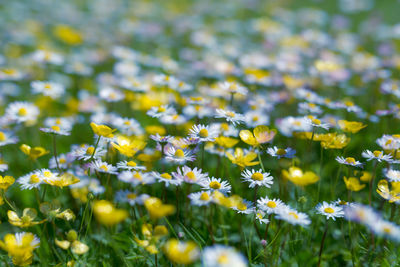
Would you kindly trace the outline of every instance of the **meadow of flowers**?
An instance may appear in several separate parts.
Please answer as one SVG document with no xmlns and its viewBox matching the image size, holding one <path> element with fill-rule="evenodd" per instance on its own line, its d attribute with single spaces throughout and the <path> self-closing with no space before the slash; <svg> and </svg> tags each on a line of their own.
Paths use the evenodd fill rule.
<svg viewBox="0 0 400 267">
<path fill-rule="evenodd" d="M 8 1 L 0 9 L 0 266 L 202 266 L 206 267 L 281 266 L 394 266 L 399 263 L 400 219 L 400 128 L 400 25 L 395 22 L 400 9 L 399 1 L 348 0 L 332 1 L 203 0 L 199 1 L 178 0 L 164 1 L 85 0 L 67 1 L 33 0 L 29 1 Z"/>
</svg>

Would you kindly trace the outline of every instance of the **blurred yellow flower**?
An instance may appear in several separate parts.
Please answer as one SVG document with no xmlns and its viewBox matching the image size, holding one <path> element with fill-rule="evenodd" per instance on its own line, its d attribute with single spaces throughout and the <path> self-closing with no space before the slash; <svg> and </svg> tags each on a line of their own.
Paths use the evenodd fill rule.
<svg viewBox="0 0 400 267">
<path fill-rule="evenodd" d="M 236 145 L 239 141 L 238 139 L 233 138 L 224 136 L 220 136 L 220 137 L 215 138 L 215 142 L 220 146 L 226 148 L 231 148 Z"/>
<path fill-rule="evenodd" d="M 11 176 L 4 176 L 4 177 L 0 175 L 0 189 L 1 189 L 5 191 L 15 182 L 15 179 Z"/>
<path fill-rule="evenodd" d="M 361 190 L 362 189 L 366 186 L 365 184 L 361 184 L 359 180 L 355 177 L 348 177 L 350 178 L 345 177 L 343 178 L 347 189 L 351 191 L 352 191 L 356 192 Z"/>
<path fill-rule="evenodd" d="M 66 43 L 70 45 L 77 45 L 82 44 L 83 40 L 81 33 L 75 29 L 67 25 L 56 25 L 53 29 L 53 33 L 57 38 Z"/>
<path fill-rule="evenodd" d="M 200 253 L 198 248 L 196 244 L 192 241 L 183 242 L 176 239 L 172 239 L 168 240 L 163 249 L 168 259 L 177 264 L 183 264 L 185 265 L 190 264 L 196 260 L 199 256 Z"/>
<path fill-rule="evenodd" d="M 292 166 L 294 167 L 290 167 L 288 171 L 286 170 L 282 170 L 283 179 L 284 178 L 289 180 L 293 183 L 300 186 L 304 186 L 316 183 L 318 180 L 319 182 L 320 177 L 315 174 L 315 173 L 311 171 L 303 172 L 300 168 L 296 167 Z"/>
<path fill-rule="evenodd" d="M 355 133 L 359 132 L 359 131 L 367 126 L 360 122 L 353 121 L 339 120 L 338 123 L 339 127 L 345 132 L 349 132 L 354 134 Z"/>
<path fill-rule="evenodd" d="M 77 177 L 70 173 L 66 172 L 62 174 L 58 174 L 57 176 L 52 176 L 52 178 L 50 179 L 44 179 L 45 183 L 49 184 L 54 186 L 63 187 L 78 183 L 81 180 L 77 178 Z"/>
<path fill-rule="evenodd" d="M 241 130 L 239 134 L 240 137 L 243 142 L 252 146 L 256 147 L 268 142 L 269 142 L 274 138 L 276 134 L 276 130 L 272 129 L 268 129 L 270 128 L 266 126 L 258 126 L 253 130 L 252 134 L 251 131 L 247 130 Z"/>
<path fill-rule="evenodd" d="M 144 205 L 149 213 L 151 218 L 154 219 L 158 219 L 172 214 L 175 213 L 175 208 L 173 205 L 167 204 L 163 204 L 161 200 L 155 197 L 150 197 L 145 200 Z"/>
<path fill-rule="evenodd" d="M 39 240 L 34 234 L 30 233 L 22 232 L 23 233 L 9 234 L 5 235 L 4 241 L 0 241 L 0 248 L 8 252 L 8 256 L 12 257 L 13 264 L 21 266 L 31 265 L 33 258 L 33 250 L 39 246 Z"/>
<path fill-rule="evenodd" d="M 100 223 L 107 226 L 111 226 L 119 223 L 123 221 L 128 217 L 128 213 L 126 210 L 120 209 L 115 208 L 113 204 L 110 202 L 106 200 L 98 200 L 94 202 L 93 207 L 94 214 L 99 223 Z"/>
<path fill-rule="evenodd" d="M 389 189 L 389 184 L 387 180 L 380 180 L 377 186 L 377 190 L 376 190 L 379 195 L 386 200 L 387 200 L 391 203 L 400 201 L 400 190 L 399 186 L 393 186 L 393 183 L 391 183 L 392 185 L 392 190 Z"/>
<path fill-rule="evenodd" d="M 321 142 L 321 146 L 325 149 L 341 149 L 347 146 L 349 143 L 351 139 L 344 134 L 330 133 L 326 133 L 328 134 L 318 134 L 314 136 L 315 140 Z"/>
<path fill-rule="evenodd" d="M 35 160 L 38 158 L 43 156 L 49 153 L 49 151 L 42 147 L 33 147 L 33 148 L 28 145 L 24 144 L 23 143 L 20 147 L 20 149 L 24 154 L 28 155 L 30 159 Z"/>
</svg>

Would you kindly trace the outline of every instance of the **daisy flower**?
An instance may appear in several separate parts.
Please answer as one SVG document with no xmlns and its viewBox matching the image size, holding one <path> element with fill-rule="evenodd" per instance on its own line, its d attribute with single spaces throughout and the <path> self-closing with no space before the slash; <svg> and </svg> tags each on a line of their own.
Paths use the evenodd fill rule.
<svg viewBox="0 0 400 267">
<path fill-rule="evenodd" d="M 148 173 L 146 173 L 138 171 L 132 171 L 134 172 L 128 171 L 124 171 L 118 174 L 118 179 L 126 183 L 129 183 L 135 186 L 142 184 L 151 184 L 155 182 L 155 178 L 151 175 Z"/>
<path fill-rule="evenodd" d="M 17 179 L 17 181 L 20 185 L 23 190 L 28 189 L 30 190 L 34 188 L 39 188 L 42 183 L 43 185 L 43 176 L 40 175 L 38 171 L 33 171 Z"/>
<path fill-rule="evenodd" d="M 40 129 L 42 132 L 54 134 L 68 136 L 70 135 L 70 129 L 66 130 L 68 129 L 59 128 L 61 127 L 55 125 L 48 128 L 40 128 Z"/>
<path fill-rule="evenodd" d="M 51 51 L 43 50 L 38 50 L 34 52 L 33 52 L 31 56 L 32 60 L 39 63 L 47 63 L 56 65 L 60 65 L 63 64 L 64 60 L 64 58 L 59 54 Z"/>
<path fill-rule="evenodd" d="M 172 175 L 177 179 L 187 183 L 194 183 L 201 184 L 201 182 L 208 178 L 208 173 L 202 173 L 202 170 L 197 168 L 198 167 L 193 168 L 193 169 L 187 166 L 183 166 L 182 168 L 177 167 L 177 172 L 173 172 Z"/>
<path fill-rule="evenodd" d="M 200 185 L 204 188 L 202 189 L 213 191 L 218 191 L 225 194 L 225 193 L 229 193 L 231 190 L 231 185 L 226 181 L 222 181 L 222 179 L 220 178 L 210 177 L 212 178 L 207 177 L 206 179 L 202 180 Z"/>
<path fill-rule="evenodd" d="M 59 178 L 58 177 L 59 174 L 48 169 L 39 169 L 41 170 L 37 171 L 37 174 L 43 182 L 54 180 Z"/>
<path fill-rule="evenodd" d="M 164 182 L 166 187 L 167 187 L 171 184 L 172 185 L 179 185 L 181 181 L 180 181 L 176 179 L 168 173 L 164 173 L 152 172 L 151 174 L 154 178 L 160 182 Z"/>
<path fill-rule="evenodd" d="M 277 215 L 277 219 L 283 220 L 293 225 L 295 225 L 308 226 L 311 222 L 307 214 L 299 212 L 289 207 L 287 207 L 285 208 L 280 210 Z"/>
<path fill-rule="evenodd" d="M 385 172 L 385 176 L 389 179 L 390 182 L 400 182 L 400 171 L 398 170 L 390 169 Z"/>
<path fill-rule="evenodd" d="M 178 114 L 173 114 L 175 115 L 167 115 L 160 117 L 160 122 L 164 124 L 180 125 L 186 123 L 187 121 L 186 117 Z"/>
<path fill-rule="evenodd" d="M 0 146 L 4 146 L 9 144 L 13 144 L 17 143 L 19 139 L 18 138 L 17 136 L 14 136 L 14 134 L 8 131 L 4 130 L 0 130 Z"/>
<path fill-rule="evenodd" d="M 36 121 L 36 120 L 40 113 L 39 109 L 34 104 L 27 102 L 13 102 L 8 105 L 5 112 L 6 117 L 13 121 L 18 122 L 16 123 L 27 122 Z"/>
<path fill-rule="evenodd" d="M 157 142 L 158 143 L 166 144 L 167 143 L 172 139 L 173 139 L 173 137 L 169 135 L 165 136 L 162 136 L 157 133 L 158 134 L 148 136 L 151 137 L 149 138 Z"/>
<path fill-rule="evenodd" d="M 371 152 L 370 150 L 365 150 L 367 151 L 362 152 L 362 156 L 365 158 L 367 158 L 367 161 L 370 161 L 375 159 L 380 162 L 384 161 L 389 162 L 391 162 L 392 158 L 392 156 L 390 155 L 384 155 L 383 151 L 375 151 Z"/>
<path fill-rule="evenodd" d="M 243 199 L 234 206 L 231 208 L 241 214 L 250 214 L 255 212 L 255 208 L 253 207 L 253 203 L 244 199 Z"/>
<path fill-rule="evenodd" d="M 270 188 L 273 183 L 273 177 L 267 172 L 263 172 L 262 169 L 261 169 L 257 171 L 253 169 L 251 171 L 246 169 L 242 173 L 242 179 L 244 182 L 248 182 L 250 183 L 249 187 L 252 188 L 256 186 L 264 186 L 268 188 Z"/>
<path fill-rule="evenodd" d="M 400 138 L 395 137 L 391 135 L 383 135 L 382 137 L 377 139 L 377 144 L 384 150 L 395 150 L 400 149 Z"/>
<path fill-rule="evenodd" d="M 193 156 L 193 152 L 192 150 L 176 148 L 172 146 L 171 146 L 165 151 L 166 159 L 167 161 L 174 162 L 178 164 L 183 164 L 188 161 L 194 161 L 196 158 L 194 154 Z"/>
<path fill-rule="evenodd" d="M 193 138 L 197 138 L 202 142 L 210 142 L 214 141 L 217 136 L 218 138 L 218 130 L 215 128 L 211 128 L 210 126 L 200 125 L 202 124 L 198 125 L 194 125 L 190 130 L 190 132 L 189 136 Z"/>
<path fill-rule="evenodd" d="M 105 88 L 101 88 L 99 92 L 99 97 L 107 102 L 117 102 L 122 100 L 125 98 L 125 94 L 121 91 L 111 87 L 103 87 Z"/>
<path fill-rule="evenodd" d="M 236 113 L 233 111 L 226 110 L 222 109 L 216 109 L 216 113 L 215 117 L 218 118 L 223 118 L 228 122 L 232 123 L 234 125 L 244 122 L 244 117 L 242 114 Z"/>
<path fill-rule="evenodd" d="M 247 261 L 245 257 L 241 253 L 237 252 L 234 248 L 227 246 L 217 244 L 212 246 L 204 248 L 202 255 L 202 265 L 209 267 L 247 267 Z"/>
<path fill-rule="evenodd" d="M 292 158 L 295 156 L 296 152 L 297 151 L 289 147 L 285 149 L 277 148 L 276 146 L 272 147 L 274 148 L 270 147 L 267 149 L 267 153 L 271 155 L 273 157 L 277 157 L 278 159 L 283 158 Z"/>
<path fill-rule="evenodd" d="M 149 110 L 148 110 L 146 114 L 154 118 L 160 118 L 164 116 L 177 114 L 174 108 L 168 105 L 162 105 L 158 107 L 153 107 Z"/>
<path fill-rule="evenodd" d="M 259 222 L 261 224 L 268 224 L 269 222 L 269 221 L 266 217 L 265 219 L 265 215 L 266 213 L 262 210 L 258 210 L 254 213 L 256 214 L 256 218 Z"/>
<path fill-rule="evenodd" d="M 313 116 L 309 115 L 311 116 L 306 117 L 305 122 L 306 120 L 306 123 L 313 127 L 320 128 L 324 128 L 322 129 L 328 130 L 330 128 L 330 124 L 325 123 L 321 122 L 322 121 L 318 119 Z"/>
<path fill-rule="evenodd" d="M 267 115 L 261 110 L 252 110 L 245 113 L 244 114 L 244 119 L 246 126 L 250 128 L 254 128 L 259 125 L 268 125 L 270 122 L 268 115 Z"/>
<path fill-rule="evenodd" d="M 197 206 L 201 206 L 208 205 L 213 200 L 212 197 L 212 193 L 209 191 L 200 191 L 202 192 L 197 192 L 189 194 L 188 197 L 191 201 L 191 204 Z"/>
<path fill-rule="evenodd" d="M 125 170 L 130 170 L 128 171 L 137 170 L 146 170 L 146 167 L 144 166 L 138 165 L 135 161 L 131 160 L 129 161 L 122 161 L 117 163 L 117 168 Z"/>
<path fill-rule="evenodd" d="M 43 94 L 44 96 L 48 96 L 52 98 L 52 99 L 56 99 L 60 97 L 64 94 L 65 90 L 65 88 L 62 84 L 53 82 L 45 81 L 34 81 L 32 82 L 31 83 L 32 93 L 35 94 Z"/>
<path fill-rule="evenodd" d="M 353 157 L 349 157 L 345 158 L 340 156 L 337 156 L 335 160 L 341 164 L 357 167 L 363 167 L 363 163 L 360 162 L 355 160 Z"/>
<path fill-rule="evenodd" d="M 231 82 L 226 81 L 218 83 L 218 87 L 222 90 L 226 92 L 231 94 L 235 94 L 237 93 L 242 95 L 246 95 L 248 92 L 247 88 L 243 86 L 236 82 Z"/>
<path fill-rule="evenodd" d="M 325 202 L 319 203 L 316 207 L 317 213 L 326 216 L 328 220 L 329 219 L 332 218 L 334 221 L 337 217 L 338 218 L 344 217 L 344 213 L 343 208 L 334 204 L 330 204 L 324 201 Z"/>
<path fill-rule="evenodd" d="M 73 156 L 77 158 L 78 160 L 82 160 L 86 161 L 92 158 L 95 159 L 99 159 L 106 154 L 106 152 L 103 148 L 99 146 L 95 149 L 95 147 L 90 145 L 85 144 L 76 148 L 71 152 Z"/>
<path fill-rule="evenodd" d="M 276 214 L 280 211 L 286 207 L 286 203 L 285 205 L 280 199 L 271 199 L 267 197 L 265 197 L 258 200 L 257 201 L 257 207 L 262 210 L 266 212 L 268 214 Z"/>
<path fill-rule="evenodd" d="M 382 218 L 372 224 L 371 226 L 371 230 L 376 234 L 380 236 L 386 236 L 396 241 L 400 241 L 400 227 L 397 225 L 389 221 L 387 221 Z"/>
<path fill-rule="evenodd" d="M 143 205 L 144 201 L 148 198 L 149 198 L 149 195 L 145 194 L 138 195 L 135 193 L 128 190 L 121 190 L 116 192 L 115 201 L 121 203 L 127 203 L 131 206 L 133 206 L 136 204 Z"/>
<path fill-rule="evenodd" d="M 69 165 L 73 162 L 73 156 L 70 154 L 60 154 L 57 156 L 58 162 L 58 164 L 61 169 L 68 169 Z M 49 168 L 53 169 L 57 168 L 57 165 L 55 157 L 52 157 L 49 161 Z"/>
<path fill-rule="evenodd" d="M 118 170 L 116 167 L 101 160 L 96 160 L 93 162 L 89 163 L 89 168 L 93 170 L 101 173 L 118 174 Z"/>
</svg>

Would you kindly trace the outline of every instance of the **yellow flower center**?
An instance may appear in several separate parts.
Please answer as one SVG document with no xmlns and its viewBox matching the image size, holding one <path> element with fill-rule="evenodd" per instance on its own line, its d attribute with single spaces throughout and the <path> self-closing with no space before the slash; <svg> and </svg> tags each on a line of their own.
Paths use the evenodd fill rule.
<svg viewBox="0 0 400 267">
<path fill-rule="evenodd" d="M 209 188 L 215 189 L 216 189 L 216 190 L 221 188 L 221 184 L 217 181 L 213 181 L 211 182 L 210 182 L 209 186 L 211 187 Z"/>
<path fill-rule="evenodd" d="M 140 173 L 135 173 L 133 176 L 134 178 L 138 180 L 142 180 L 142 177 Z"/>
<path fill-rule="evenodd" d="M 122 124 L 126 125 L 130 125 L 131 124 L 130 121 L 126 121 Z"/>
<path fill-rule="evenodd" d="M 166 108 L 164 107 L 159 107 L 158 110 L 158 112 L 165 112 L 166 110 Z"/>
<path fill-rule="evenodd" d="M 270 208 L 276 208 L 277 206 L 276 202 L 272 201 L 268 201 L 267 206 Z"/>
<path fill-rule="evenodd" d="M 380 151 L 374 151 L 373 153 L 375 157 L 380 157 L 382 154 L 382 152 Z"/>
<path fill-rule="evenodd" d="M 281 156 L 286 154 L 286 150 L 284 149 L 278 149 L 276 153 L 276 154 Z"/>
<path fill-rule="evenodd" d="M 2 72 L 8 75 L 12 75 L 16 73 L 16 70 L 12 69 L 3 69 Z"/>
<path fill-rule="evenodd" d="M 171 175 L 167 173 L 164 173 L 160 175 L 162 178 L 170 180 L 172 179 L 172 176 Z"/>
<path fill-rule="evenodd" d="M 18 111 L 18 115 L 21 116 L 26 116 L 27 114 L 27 110 L 24 108 L 20 108 Z"/>
<path fill-rule="evenodd" d="M 252 121 L 255 122 L 259 120 L 259 116 L 253 116 Z"/>
<path fill-rule="evenodd" d="M 177 157 L 182 158 L 184 157 L 184 151 L 182 149 L 178 149 L 176 150 L 174 155 Z"/>
<path fill-rule="evenodd" d="M 134 161 L 129 161 L 128 163 L 127 161 L 127 166 L 134 167 L 138 166 L 137 165 Z"/>
<path fill-rule="evenodd" d="M 234 113 L 230 111 L 226 113 L 227 116 L 232 118 L 235 117 L 235 113 Z"/>
<path fill-rule="evenodd" d="M 47 90 L 52 88 L 51 84 L 47 83 L 45 84 L 44 85 L 44 89 L 48 89 Z"/>
<path fill-rule="evenodd" d="M 59 158 L 59 163 L 63 164 L 66 163 L 66 159 L 62 158 L 60 160 Z"/>
<path fill-rule="evenodd" d="M 42 174 L 47 178 L 48 178 L 52 176 L 52 173 L 50 171 L 46 171 Z"/>
<path fill-rule="evenodd" d="M 324 209 L 325 214 L 326 213 L 331 213 L 329 214 L 334 213 L 334 209 L 330 208 L 332 207 L 328 207 Z"/>
<path fill-rule="evenodd" d="M 203 128 L 205 129 L 201 129 L 199 132 L 199 136 L 203 138 L 208 137 L 209 134 L 207 129 Z"/>
<path fill-rule="evenodd" d="M 58 132 L 59 130 L 60 132 L 60 127 L 58 126 L 52 126 L 51 129 Z"/>
<path fill-rule="evenodd" d="M 186 174 L 186 177 L 190 179 L 191 180 L 196 180 L 196 174 L 195 176 L 194 172 L 190 171 Z"/>
<path fill-rule="evenodd" d="M 5 141 L 6 140 L 6 136 L 5 136 L 4 132 L 0 131 L 0 141 Z"/>
<path fill-rule="evenodd" d="M 105 171 L 108 171 L 108 167 L 104 164 L 100 166 L 100 170 L 101 169 Z"/>
<path fill-rule="evenodd" d="M 388 142 L 385 143 L 385 145 L 390 145 L 392 142 L 392 140 L 390 139 L 386 141 Z"/>
<path fill-rule="evenodd" d="M 57 118 L 55 122 L 56 124 L 60 125 L 61 123 L 61 119 Z"/>
<path fill-rule="evenodd" d="M 312 122 L 317 125 L 320 125 L 321 123 L 322 122 L 318 119 L 312 119 Z"/>
<path fill-rule="evenodd" d="M 91 146 L 87 148 L 86 153 L 88 155 L 92 155 L 94 152 L 94 147 Z"/>
<path fill-rule="evenodd" d="M 263 179 L 263 174 L 258 172 L 254 172 L 256 173 L 252 174 L 251 178 L 256 181 L 262 181 Z"/>
<path fill-rule="evenodd" d="M 125 196 L 129 199 L 133 199 L 131 200 L 136 199 L 137 195 L 133 193 L 129 193 Z"/>
<path fill-rule="evenodd" d="M 289 212 L 288 214 L 297 220 L 299 219 L 299 216 L 294 212 Z"/>
<path fill-rule="evenodd" d="M 225 131 L 229 130 L 229 124 L 225 123 L 223 123 L 221 124 L 221 128 L 224 132 Z"/>
<path fill-rule="evenodd" d="M 200 196 L 200 200 L 204 201 L 208 201 L 210 198 L 211 197 L 207 194 L 209 193 L 203 192 Z"/>
<path fill-rule="evenodd" d="M 241 203 L 237 205 L 237 209 L 241 211 L 243 211 L 247 210 L 247 205 L 245 203 Z"/>
<path fill-rule="evenodd" d="M 35 184 L 40 182 L 40 179 L 38 175 L 36 174 L 34 174 L 30 176 L 30 183 Z"/>
<path fill-rule="evenodd" d="M 218 261 L 219 264 L 227 264 L 229 261 L 229 259 L 227 255 L 223 254 L 219 256 L 217 261 Z"/>
<path fill-rule="evenodd" d="M 345 159 L 346 163 L 352 164 L 355 164 L 356 162 L 354 158 L 352 157 L 348 157 L 347 159 L 346 157 L 346 161 Z"/>
<path fill-rule="evenodd" d="M 384 227 L 383 230 L 385 233 L 390 234 L 392 232 L 391 228 L 387 227 Z"/>
</svg>

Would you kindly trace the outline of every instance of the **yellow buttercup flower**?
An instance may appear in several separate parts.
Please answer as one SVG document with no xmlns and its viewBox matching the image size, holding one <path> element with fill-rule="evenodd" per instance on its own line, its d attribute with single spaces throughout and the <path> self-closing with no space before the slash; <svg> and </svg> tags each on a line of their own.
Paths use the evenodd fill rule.
<svg viewBox="0 0 400 267">
<path fill-rule="evenodd" d="M 377 186 L 377 188 L 376 190 L 379 195 L 386 200 L 387 200 L 391 203 L 400 201 L 400 188 L 396 183 L 391 183 L 392 185 L 392 190 L 389 189 L 389 184 L 387 180 L 380 180 Z M 400 184 L 398 181 L 397 184 Z"/>
<path fill-rule="evenodd" d="M 238 139 L 233 138 L 224 136 L 220 136 L 220 137 L 215 138 L 215 142 L 220 146 L 226 148 L 230 148 L 236 145 L 239 141 Z"/>
<path fill-rule="evenodd" d="M 311 171 L 303 172 L 304 171 L 297 167 L 292 166 L 294 167 L 290 167 L 288 171 L 286 170 L 282 170 L 283 179 L 284 178 L 289 180 L 293 183 L 300 186 L 304 186 L 316 183 L 318 180 L 319 182 L 320 177 L 315 174 L 315 173 Z"/>
<path fill-rule="evenodd" d="M 5 191 L 15 182 L 15 179 L 11 176 L 0 176 L 0 189 L 1 189 Z"/>
<path fill-rule="evenodd" d="M 163 249 L 168 259 L 177 264 L 190 264 L 193 262 L 198 258 L 200 253 L 198 248 L 196 244 L 192 241 L 183 242 L 176 239 L 172 239 L 168 240 Z"/>
<path fill-rule="evenodd" d="M 47 220 L 38 221 L 34 221 L 34 220 L 37 216 L 37 212 L 35 209 L 31 208 L 25 208 L 21 217 L 19 217 L 17 213 L 13 211 L 9 210 L 7 213 L 9 223 L 15 226 L 23 228 L 28 227 L 42 223 Z"/>
<path fill-rule="evenodd" d="M 33 259 L 33 250 L 38 247 L 40 242 L 38 238 L 34 234 L 30 233 L 22 232 L 23 233 L 8 234 L 4 237 L 4 241 L 0 241 L 0 248 L 8 252 L 8 256 L 12 257 L 13 264 L 20 266 L 25 266 L 31 264 Z"/>
<path fill-rule="evenodd" d="M 49 153 L 49 151 L 42 147 L 30 147 L 29 145 L 23 144 L 20 146 L 20 150 L 25 154 L 28 155 L 30 159 L 35 160 L 38 158 L 43 156 Z"/>
<path fill-rule="evenodd" d="M 111 226 L 119 223 L 123 221 L 128 217 L 128 213 L 126 210 L 120 209 L 115 208 L 113 204 L 110 202 L 106 200 L 98 200 L 94 202 L 93 207 L 94 214 L 96 218 L 99 222 L 100 223 L 107 226 Z"/>
<path fill-rule="evenodd" d="M 268 142 L 269 142 L 274 138 L 276 134 L 276 130 L 272 129 L 268 129 L 270 128 L 266 126 L 258 126 L 253 130 L 252 134 L 249 130 L 241 130 L 239 134 L 240 137 L 243 142 L 252 146 L 256 147 Z"/>
<path fill-rule="evenodd" d="M 175 213 L 175 206 L 168 204 L 163 204 L 161 200 L 155 197 L 150 197 L 145 200 L 144 205 L 149 213 L 151 218 L 154 219 L 158 219 L 172 214 Z"/>
<path fill-rule="evenodd" d="M 240 148 L 236 148 L 234 154 L 235 155 L 233 155 L 228 152 L 226 154 L 229 159 L 232 163 L 237 165 L 241 167 L 242 168 L 244 168 L 248 166 L 253 166 L 259 164 L 259 162 L 257 161 L 252 161 L 257 158 L 257 154 L 253 152 L 249 152 L 248 154 L 244 155 L 244 153 L 242 149 Z"/>
<path fill-rule="evenodd" d="M 319 141 L 321 142 L 321 146 L 325 149 L 341 149 L 347 146 L 349 143 L 351 139 L 344 134 L 330 133 L 326 133 L 328 134 L 318 134 L 314 136 L 314 140 Z"/>
<path fill-rule="evenodd" d="M 353 134 L 358 132 L 362 129 L 368 126 L 360 122 L 353 121 L 339 120 L 338 123 L 339 126 L 343 131 L 353 133 Z"/>
<path fill-rule="evenodd" d="M 355 177 L 348 177 L 350 178 L 345 177 L 343 178 L 347 189 L 351 191 L 352 191 L 356 192 L 361 190 L 366 186 L 365 184 L 361 184 L 359 180 Z"/>
<path fill-rule="evenodd" d="M 133 157 L 138 151 L 142 150 L 146 146 L 146 142 L 142 141 L 142 140 L 131 138 L 124 136 L 118 136 L 117 139 L 116 143 L 112 143 L 113 147 L 117 149 L 121 154 L 126 156 L 129 157 Z"/>
<path fill-rule="evenodd" d="M 117 131 L 115 130 L 117 129 L 113 129 L 105 125 L 97 125 L 96 123 L 92 122 L 91 121 L 90 125 L 93 131 L 96 135 L 108 138 L 110 138 L 114 137 L 113 132 Z"/>
</svg>

